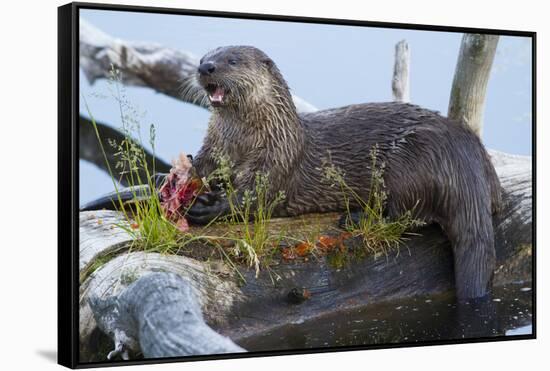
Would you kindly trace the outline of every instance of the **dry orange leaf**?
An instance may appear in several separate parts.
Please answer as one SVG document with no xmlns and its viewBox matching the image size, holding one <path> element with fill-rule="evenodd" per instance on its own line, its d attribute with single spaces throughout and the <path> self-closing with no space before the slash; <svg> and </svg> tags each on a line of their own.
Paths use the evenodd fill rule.
<svg viewBox="0 0 550 371">
<path fill-rule="evenodd" d="M 352 237 L 354 235 L 350 232 L 344 232 L 339 235 L 338 240 L 339 250 L 343 253 L 346 249 L 344 242 L 347 239 Z"/>
<path fill-rule="evenodd" d="M 309 254 L 309 253 L 313 247 L 311 243 L 305 242 L 301 242 L 295 246 L 295 251 L 297 256 L 303 257 Z"/>
<path fill-rule="evenodd" d="M 339 237 L 340 237 L 340 239 L 344 240 L 349 238 L 353 236 L 354 235 L 350 232 L 342 232 Z"/>
<path fill-rule="evenodd" d="M 320 247 L 324 250 L 330 250 L 335 248 L 339 242 L 337 238 L 329 236 L 320 236 L 319 239 L 319 243 Z"/>
</svg>

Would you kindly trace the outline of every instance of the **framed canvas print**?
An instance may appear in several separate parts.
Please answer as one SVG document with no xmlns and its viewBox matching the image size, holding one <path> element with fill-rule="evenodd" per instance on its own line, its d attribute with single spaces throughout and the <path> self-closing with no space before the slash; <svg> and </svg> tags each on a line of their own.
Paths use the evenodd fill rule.
<svg viewBox="0 0 550 371">
<path fill-rule="evenodd" d="M 69 368 L 197 360 L 535 338 L 535 67 L 536 33 L 516 30 L 477 29 L 364 21 L 77 3 L 59 7 L 59 362 Z"/>
</svg>

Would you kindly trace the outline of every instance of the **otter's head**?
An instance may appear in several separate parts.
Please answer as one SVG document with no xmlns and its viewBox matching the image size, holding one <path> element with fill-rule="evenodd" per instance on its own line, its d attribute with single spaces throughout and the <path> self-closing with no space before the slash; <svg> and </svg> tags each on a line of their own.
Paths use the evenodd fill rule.
<svg viewBox="0 0 550 371">
<path fill-rule="evenodd" d="M 212 106 L 218 108 L 246 106 L 249 102 L 259 106 L 264 102 L 272 101 L 274 96 L 279 98 L 290 96 L 286 83 L 272 60 L 263 51 L 251 46 L 227 46 L 218 48 L 208 53 L 201 59 L 198 69 L 198 81 L 205 90 Z"/>
</svg>

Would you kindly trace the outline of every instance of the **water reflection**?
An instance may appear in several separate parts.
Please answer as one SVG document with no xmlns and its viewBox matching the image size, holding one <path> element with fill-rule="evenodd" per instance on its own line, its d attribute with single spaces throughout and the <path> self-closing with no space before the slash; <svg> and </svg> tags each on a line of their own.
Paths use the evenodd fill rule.
<svg viewBox="0 0 550 371">
<path fill-rule="evenodd" d="M 369 306 L 348 312 L 342 312 L 319 319 L 286 325 L 268 333 L 238 341 L 241 345 L 250 351 L 294 349 L 398 343 L 413 343 L 425 341 L 519 335 L 530 334 L 532 330 L 532 293 L 529 286 L 524 284 L 496 288 L 492 300 L 479 303 L 473 301 L 458 306 L 451 295 L 435 297 L 419 297 L 402 301 Z"/>
</svg>

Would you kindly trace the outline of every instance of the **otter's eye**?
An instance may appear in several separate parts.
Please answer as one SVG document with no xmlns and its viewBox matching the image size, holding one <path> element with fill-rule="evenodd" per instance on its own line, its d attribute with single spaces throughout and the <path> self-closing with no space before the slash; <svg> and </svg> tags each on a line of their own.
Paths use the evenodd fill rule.
<svg viewBox="0 0 550 371">
<path fill-rule="evenodd" d="M 232 65 L 236 65 L 237 63 L 238 62 L 234 59 L 229 59 L 228 62 L 228 64 Z"/>
</svg>

